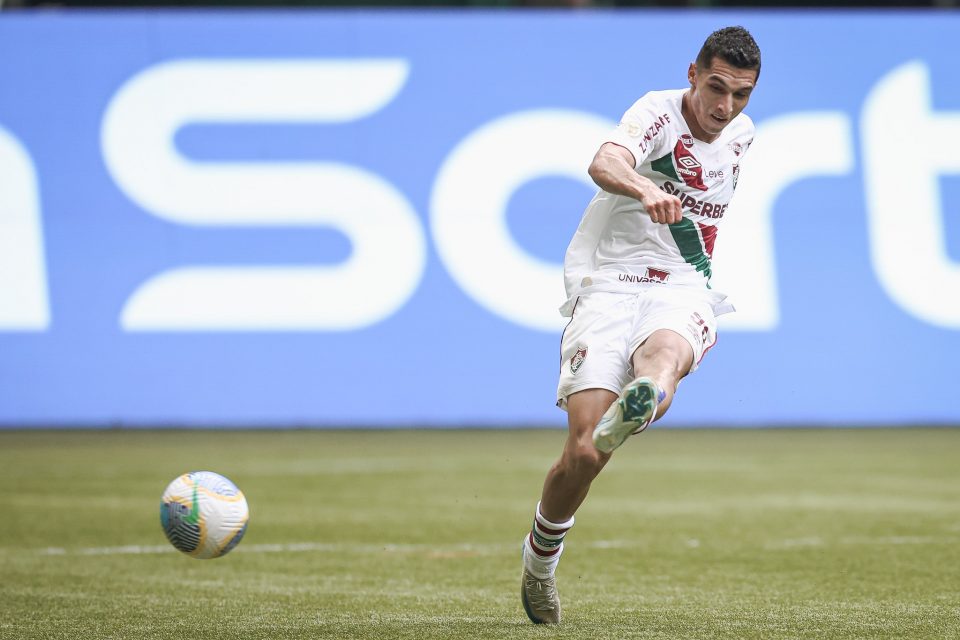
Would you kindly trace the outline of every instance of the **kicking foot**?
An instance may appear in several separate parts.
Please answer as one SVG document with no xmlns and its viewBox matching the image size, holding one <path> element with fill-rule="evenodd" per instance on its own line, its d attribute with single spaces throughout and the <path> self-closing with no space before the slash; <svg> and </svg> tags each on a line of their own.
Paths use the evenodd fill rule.
<svg viewBox="0 0 960 640">
<path fill-rule="evenodd" d="M 522 603 L 525 611 L 530 620 L 536 624 L 556 624 L 560 622 L 561 614 L 561 607 L 556 585 L 556 578 L 552 577 L 544 579 L 535 577 L 524 567 L 522 575 L 521 594 Z"/>
<path fill-rule="evenodd" d="M 594 430 L 592 437 L 594 445 L 601 452 L 610 453 L 619 447 L 631 435 L 642 432 L 653 420 L 659 403 L 666 397 L 654 381 L 646 377 L 640 377 L 628 384 L 624 389 L 619 399 L 613 403 L 600 420 Z"/>
</svg>

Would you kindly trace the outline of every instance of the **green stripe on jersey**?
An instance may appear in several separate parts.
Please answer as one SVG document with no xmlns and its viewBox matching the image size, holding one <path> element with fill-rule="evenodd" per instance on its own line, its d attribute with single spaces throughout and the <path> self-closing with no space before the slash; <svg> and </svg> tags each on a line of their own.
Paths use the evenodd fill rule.
<svg viewBox="0 0 960 640">
<path fill-rule="evenodd" d="M 703 273 L 708 282 L 712 276 L 711 260 L 706 253 L 701 233 L 699 227 L 691 220 L 684 218 L 680 222 L 668 225 L 671 233 L 685 261 L 695 267 L 696 271 Z"/>
<path fill-rule="evenodd" d="M 679 182 L 681 181 L 675 169 L 671 152 L 666 155 L 651 162 L 651 168 L 656 171 L 670 178 L 675 181 Z"/>
</svg>

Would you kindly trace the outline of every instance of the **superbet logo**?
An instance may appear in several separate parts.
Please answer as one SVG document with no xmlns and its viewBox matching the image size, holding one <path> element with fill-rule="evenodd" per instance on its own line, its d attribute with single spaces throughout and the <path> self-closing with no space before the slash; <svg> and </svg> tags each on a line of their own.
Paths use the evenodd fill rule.
<svg viewBox="0 0 960 640">
<path fill-rule="evenodd" d="M 685 146 L 682 139 L 679 139 L 674 148 L 674 156 L 676 160 L 678 176 L 689 186 L 702 191 L 707 191 L 707 187 L 703 182 L 703 170 L 701 164 Z"/>
</svg>

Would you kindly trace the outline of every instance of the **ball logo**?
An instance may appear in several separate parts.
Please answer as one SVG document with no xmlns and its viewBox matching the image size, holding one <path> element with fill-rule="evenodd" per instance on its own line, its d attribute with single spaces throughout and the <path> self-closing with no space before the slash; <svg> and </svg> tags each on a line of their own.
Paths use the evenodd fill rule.
<svg viewBox="0 0 960 640">
<path fill-rule="evenodd" d="M 175 548 L 194 558 L 203 559 L 222 557 L 228 553 L 238 544 L 245 534 L 249 517 L 248 505 L 242 492 L 228 479 L 214 472 L 198 471 L 181 475 L 169 484 L 162 496 L 160 513 L 161 525 L 166 536 Z"/>
<path fill-rule="evenodd" d="M 685 146 L 681 137 L 676 144 L 674 148 L 674 157 L 676 162 L 678 175 L 688 186 L 702 191 L 706 191 L 707 187 L 703 182 L 703 169 L 701 164 Z"/>
</svg>

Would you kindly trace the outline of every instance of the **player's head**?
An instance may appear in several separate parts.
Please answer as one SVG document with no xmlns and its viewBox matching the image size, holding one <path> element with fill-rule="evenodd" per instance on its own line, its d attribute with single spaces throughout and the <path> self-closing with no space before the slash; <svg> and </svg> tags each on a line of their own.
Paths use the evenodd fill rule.
<svg viewBox="0 0 960 640">
<path fill-rule="evenodd" d="M 754 82 L 758 81 L 761 65 L 761 55 L 759 47 L 750 33 L 744 28 L 740 26 L 733 26 L 720 29 L 714 32 L 706 39 L 696 59 L 696 66 L 701 69 L 708 69 L 712 67 L 715 58 L 719 58 L 728 64 L 738 69 L 747 70 L 755 70 Z"/>
<path fill-rule="evenodd" d="M 691 88 L 686 101 L 697 126 L 707 138 L 715 138 L 746 106 L 759 76 L 761 60 L 759 48 L 750 33 L 741 26 L 719 29 L 708 37 L 701 49 L 695 62 L 690 64 L 688 73 Z"/>
</svg>

